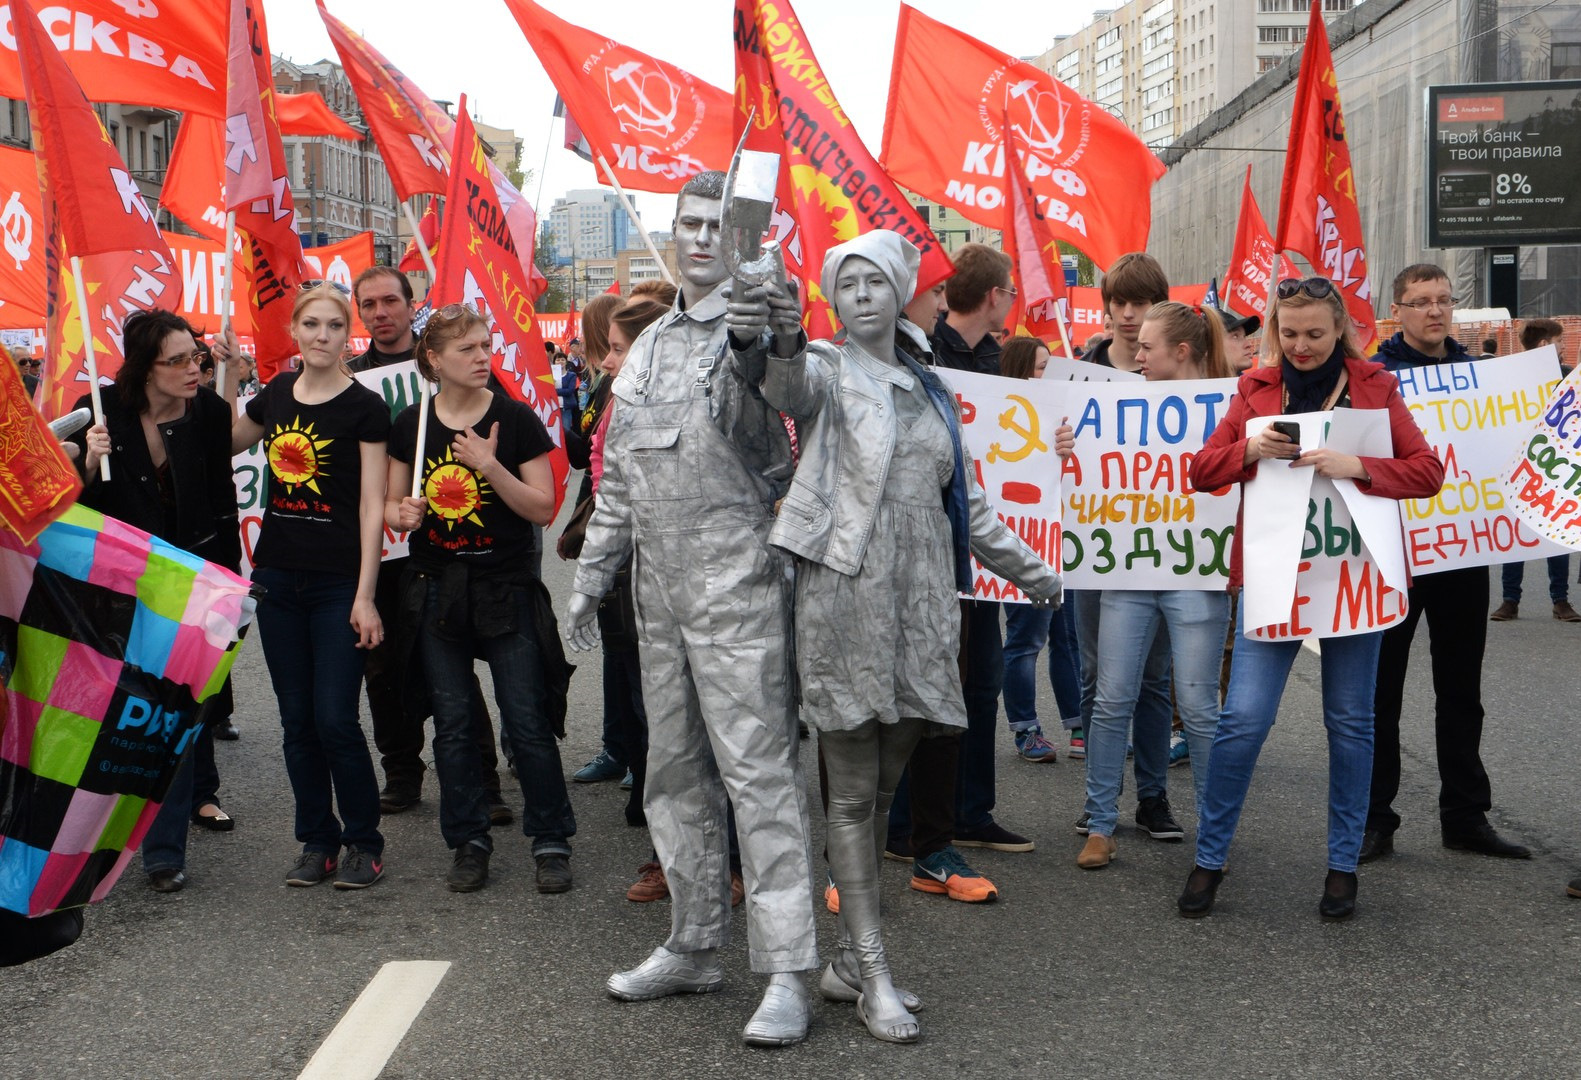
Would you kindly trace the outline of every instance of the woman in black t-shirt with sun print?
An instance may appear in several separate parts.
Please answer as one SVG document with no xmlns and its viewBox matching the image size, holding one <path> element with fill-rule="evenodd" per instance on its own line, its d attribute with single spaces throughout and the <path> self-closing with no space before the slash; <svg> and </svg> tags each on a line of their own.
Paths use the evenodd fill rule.
<svg viewBox="0 0 1581 1080">
<path fill-rule="evenodd" d="M 554 445 L 537 415 L 528 406 L 490 390 L 490 332 L 484 319 L 470 307 L 454 304 L 433 313 L 417 345 L 416 360 L 423 375 L 441 387 L 431 401 L 421 457 L 421 498 L 411 497 L 420 405 L 398 415 L 391 433 L 385 514 L 387 525 L 410 533 L 410 588 L 423 601 L 414 650 L 432 693 L 435 768 L 440 782 L 440 831 L 455 860 L 446 880 L 452 891 L 471 892 L 486 884 L 491 850 L 489 811 L 479 773 L 480 759 L 468 722 L 474 656 L 489 662 L 506 737 L 511 741 L 524 799 L 523 832 L 532 838 L 539 892 L 564 892 L 571 887 L 569 840 L 576 830 L 550 717 L 531 603 L 536 582 L 534 525 L 548 525 L 555 511 L 554 481 L 548 456 Z"/>
<path fill-rule="evenodd" d="M 381 642 L 384 632 L 372 599 L 382 550 L 382 515 L 390 411 L 381 396 L 353 380 L 341 362 L 352 324 L 348 297 L 326 283 L 299 293 L 290 324 L 303 361 L 298 371 L 277 374 L 234 421 L 233 453 L 262 439 L 269 472 L 264 512 L 253 556 L 253 581 L 266 590 L 258 602 L 257 622 L 284 729 L 284 759 L 296 802 L 295 829 L 303 850 L 285 877 L 288 885 L 311 886 L 333 876 L 336 888 L 355 889 L 374 884 L 383 874 L 378 783 L 358 715 L 365 650 Z"/>
</svg>

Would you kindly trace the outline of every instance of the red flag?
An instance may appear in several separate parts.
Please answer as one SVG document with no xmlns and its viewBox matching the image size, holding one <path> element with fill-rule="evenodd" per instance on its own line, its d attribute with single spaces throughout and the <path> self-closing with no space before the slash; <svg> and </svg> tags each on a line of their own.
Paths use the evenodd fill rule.
<svg viewBox="0 0 1581 1080">
<path fill-rule="evenodd" d="M 20 373 L 10 353 L 0 345 L 0 428 L 6 435 L 0 442 L 0 524 L 29 544 L 49 524 L 73 504 L 83 484 L 58 441 L 28 401 Z"/>
<path fill-rule="evenodd" d="M 1360 346 L 1369 355 L 1377 346 L 1377 331 L 1355 183 L 1333 62 L 1319 0 L 1313 0 L 1295 97 L 1283 177 L 1274 247 L 1278 252 L 1293 251 L 1305 257 L 1312 267 L 1332 280 L 1342 293 Z"/>
<path fill-rule="evenodd" d="M 619 280 L 613 282 L 609 288 L 605 290 L 606 293 L 618 296 L 621 295 Z"/>
<path fill-rule="evenodd" d="M 420 193 L 442 193 L 446 191 L 453 121 L 376 49 L 326 10 L 323 0 L 318 0 L 318 10 L 362 108 L 364 119 L 373 134 L 399 198 L 404 201 Z"/>
<path fill-rule="evenodd" d="M 227 8 L 213 0 L 74 0 L 69 4 L 48 4 L 39 18 L 90 100 L 150 105 L 216 116 L 224 115 L 226 31 Z M 0 97 L 20 99 L 24 94 L 14 26 L 18 7 L 0 7 Z"/>
<path fill-rule="evenodd" d="M 404 272 L 426 272 L 427 266 L 421 255 L 418 244 L 422 244 L 431 260 L 436 257 L 438 245 L 439 229 L 438 197 L 430 197 L 426 209 L 419 222 L 419 234 L 410 241 L 398 265 L 398 269 Z"/>
<path fill-rule="evenodd" d="M 1253 314 L 1265 321 L 1270 278 L 1276 280 L 1300 276 L 1299 270 L 1282 253 L 1278 257 L 1278 273 L 1274 274 L 1275 250 L 1273 239 L 1256 202 L 1251 185 L 1251 165 L 1247 165 L 1237 230 L 1229 268 L 1225 273 L 1222 297 L 1224 305 L 1242 313 Z"/>
<path fill-rule="evenodd" d="M 35 158 L 30 150 L 0 146 L 0 237 L 4 250 L 0 255 L 0 329 L 29 329 L 43 326 L 46 319 L 45 226 Z"/>
<path fill-rule="evenodd" d="M 494 375 L 510 394 L 533 408 L 557 446 L 550 458 L 556 485 L 556 512 L 564 493 L 569 467 L 564 451 L 558 394 L 534 313 L 528 280 L 512 231 L 505 226 L 504 197 L 490 177 L 489 160 L 467 113 L 463 96 L 451 159 L 451 183 L 446 195 L 447 210 L 440 233 L 437 276 L 430 296 L 435 307 L 456 301 L 474 306 L 491 324 Z"/>
<path fill-rule="evenodd" d="M 1151 188 L 1166 168 L 1121 121 L 1042 71 L 901 4 L 881 160 L 897 182 L 986 226 L 997 227 L 1003 218 L 1005 154 L 1001 125 L 1007 108 L 1026 152 L 1027 176 L 1052 235 L 1084 252 L 1101 268 L 1107 268 L 1121 253 L 1145 250 L 1151 216 Z"/>
<path fill-rule="evenodd" d="M 254 0 L 231 0 L 230 40 L 224 157 L 226 210 L 235 212 L 237 229 L 248 239 L 241 265 L 246 266 L 258 375 L 263 382 L 271 378 L 280 363 L 297 353 L 289 325 L 296 287 L 307 278 L 290 181 L 275 110 L 270 47 L 261 9 Z"/>
<path fill-rule="evenodd" d="M 77 303 L 71 260 L 79 257 L 87 296 L 87 318 L 101 378 L 111 377 L 120 364 L 120 323 L 128 311 L 152 307 L 177 290 L 170 253 L 137 186 L 70 70 L 25 0 L 11 0 L 12 23 L 34 135 L 45 241 L 46 347 L 38 400 L 47 417 L 55 417 L 87 389 L 83 317 Z"/>
<path fill-rule="evenodd" d="M 929 227 L 866 149 L 835 98 L 811 50 L 801 24 L 788 4 L 736 0 L 734 26 L 737 95 L 735 120 L 738 132 L 746 127 L 749 108 L 757 107 L 746 148 L 782 154 L 774 228 L 790 271 L 803 279 L 807 333 L 814 338 L 833 334 L 833 316 L 818 284 L 827 250 L 872 229 L 892 229 L 915 245 L 923 255 L 917 285 L 920 293 L 952 274 L 952 265 Z"/>
<path fill-rule="evenodd" d="M 1065 336 L 1061 327 L 1067 325 L 1068 300 L 1058 243 L 1053 237 L 1026 180 L 1025 152 L 1007 115 L 1003 119 L 1008 160 L 1019 167 L 1011 170 L 1007 178 L 1009 191 L 1002 231 L 1004 251 L 1011 257 L 1019 287 L 1009 326 L 1013 328 L 1024 326 L 1029 334 L 1046 342 L 1060 344 Z"/>
<path fill-rule="evenodd" d="M 360 142 L 363 136 L 332 110 L 318 93 L 277 93 L 275 97 L 277 115 L 281 132 L 290 135 L 321 135 L 340 138 L 353 142 Z"/>
<path fill-rule="evenodd" d="M 726 169 L 731 156 L 729 94 L 668 63 L 559 18 L 531 0 L 505 0 L 566 106 L 568 147 L 574 125 L 595 153 L 603 154 L 619 182 L 628 189 L 656 192 L 678 192 L 687 178 L 706 169 Z"/>
</svg>

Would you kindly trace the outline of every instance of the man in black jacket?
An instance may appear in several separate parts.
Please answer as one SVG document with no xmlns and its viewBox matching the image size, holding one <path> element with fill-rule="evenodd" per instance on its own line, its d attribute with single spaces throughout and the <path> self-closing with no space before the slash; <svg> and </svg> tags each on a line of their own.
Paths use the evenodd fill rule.
<svg viewBox="0 0 1581 1080">
<path fill-rule="evenodd" d="M 421 756 L 425 741 L 426 706 L 409 702 L 406 669 L 394 643 L 399 635 L 388 632 L 384 640 L 367 654 L 365 683 L 375 742 L 385 774 L 385 786 L 379 799 L 382 813 L 400 813 L 420 801 L 424 767 Z M 412 360 L 415 354 L 414 299 L 407 275 L 389 266 L 373 266 L 359 274 L 352 293 L 360 318 L 370 335 L 370 348 L 349 362 L 352 372 L 365 372 Z M 513 817 L 501 794 L 496 746 L 490 718 L 474 679 L 473 733 L 482 756 L 484 785 L 494 825 L 508 824 Z M 399 586 L 407 561 L 403 558 L 382 561 L 374 601 L 386 628 L 396 627 L 400 617 Z"/>
<path fill-rule="evenodd" d="M 1439 808 L 1444 847 L 1504 858 L 1530 858 L 1529 849 L 1500 837 L 1485 817 L 1492 805 L 1490 781 L 1479 754 L 1484 715 L 1481 694 L 1481 675 L 1489 613 L 1490 576 L 1487 566 L 1448 570 L 1416 578 L 1409 590 L 1409 614 L 1383 633 L 1375 695 L 1375 744 L 1370 805 L 1359 861 L 1367 862 L 1393 852 L 1393 835 L 1402 821 L 1391 805 L 1398 792 L 1401 770 L 1399 729 L 1410 646 L 1419 620 L 1425 615 L 1428 627 L 1435 698 L 1435 734 L 1441 784 Z M 1402 329 L 1379 347 L 1377 358 L 1392 371 L 1474 360 L 1450 334 L 1455 301 L 1447 274 L 1435 264 L 1415 264 L 1404 269 L 1394 278 L 1391 313 Z"/>
</svg>

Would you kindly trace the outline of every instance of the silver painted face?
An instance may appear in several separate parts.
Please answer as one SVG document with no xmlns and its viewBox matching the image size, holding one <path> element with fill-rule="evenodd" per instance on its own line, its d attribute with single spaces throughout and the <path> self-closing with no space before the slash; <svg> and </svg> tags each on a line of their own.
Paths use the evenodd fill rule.
<svg viewBox="0 0 1581 1080">
<path fill-rule="evenodd" d="M 687 282 L 696 287 L 710 290 L 728 275 L 719 246 L 721 202 L 694 195 L 682 197 L 677 207 L 674 230 L 679 270 Z"/>
<path fill-rule="evenodd" d="M 886 275 L 871 261 L 858 257 L 849 257 L 841 264 L 836 277 L 836 293 L 833 304 L 838 315 L 852 337 L 859 341 L 885 338 L 892 334 L 899 312 L 898 298 Z"/>
</svg>

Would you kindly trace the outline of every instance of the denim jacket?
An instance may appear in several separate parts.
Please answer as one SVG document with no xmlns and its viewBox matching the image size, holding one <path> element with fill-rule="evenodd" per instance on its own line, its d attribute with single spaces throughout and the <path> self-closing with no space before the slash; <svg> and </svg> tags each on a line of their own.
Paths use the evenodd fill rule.
<svg viewBox="0 0 1581 1080">
<path fill-rule="evenodd" d="M 1000 521 L 977 485 L 971 458 L 962 441 L 958 401 L 934 374 L 897 349 L 898 366 L 883 364 L 856 346 L 838 342 L 814 341 L 793 359 L 768 358 L 762 386 L 765 400 L 797 421 L 801 452 L 797 469 L 770 536 L 771 543 L 840 572 L 854 576 L 861 567 L 897 439 L 898 423 L 892 403 L 893 387 L 910 390 L 919 379 L 950 430 L 955 452 L 953 478 L 941 495 L 955 541 L 956 589 L 968 593 L 973 586 L 969 555 L 975 554 L 987 569 L 1018 584 L 1034 599 L 1057 598 L 1061 590 L 1059 576 Z"/>
</svg>

